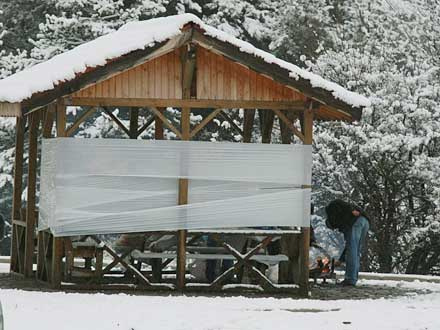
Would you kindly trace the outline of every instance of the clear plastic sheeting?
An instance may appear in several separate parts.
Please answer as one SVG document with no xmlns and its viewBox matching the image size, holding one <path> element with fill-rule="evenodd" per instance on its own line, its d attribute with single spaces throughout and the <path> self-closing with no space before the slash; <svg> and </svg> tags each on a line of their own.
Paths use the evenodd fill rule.
<svg viewBox="0 0 440 330">
<path fill-rule="evenodd" d="M 43 141 L 41 173 L 40 216 L 39 225 L 41 229 L 49 228 L 57 236 L 187 229 L 202 229 L 279 226 L 309 226 L 310 216 L 310 189 L 301 189 L 300 185 L 309 185 L 311 181 L 311 146 L 197 142 L 189 141 L 150 141 L 142 140 L 57 138 Z M 189 178 L 188 205 L 178 205 L 178 178 Z"/>
</svg>

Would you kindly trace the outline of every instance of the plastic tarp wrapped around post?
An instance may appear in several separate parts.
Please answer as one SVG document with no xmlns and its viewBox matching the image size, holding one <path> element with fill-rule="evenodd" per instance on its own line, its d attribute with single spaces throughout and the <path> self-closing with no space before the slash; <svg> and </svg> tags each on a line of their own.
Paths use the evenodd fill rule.
<svg viewBox="0 0 440 330">
<path fill-rule="evenodd" d="M 41 171 L 40 215 L 39 225 L 40 229 L 50 228 L 55 236 L 156 231 L 163 230 L 227 228 L 273 226 L 308 226 L 310 219 L 310 189 L 301 189 L 301 185 L 311 185 L 311 146 L 297 145 L 217 143 L 186 141 L 158 141 L 111 139 L 85 139 L 57 138 L 43 140 Z M 189 178 L 189 200 L 187 205 L 178 205 L 178 178 Z"/>
</svg>

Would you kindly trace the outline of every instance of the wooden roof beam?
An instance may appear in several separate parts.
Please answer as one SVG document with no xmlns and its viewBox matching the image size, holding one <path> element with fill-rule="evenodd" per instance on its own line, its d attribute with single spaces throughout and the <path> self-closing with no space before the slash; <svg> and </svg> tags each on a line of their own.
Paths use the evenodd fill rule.
<svg viewBox="0 0 440 330">
<path fill-rule="evenodd" d="M 193 108 L 203 108 L 214 109 L 218 108 L 229 109 L 234 109 L 241 108 L 246 110 L 249 109 L 260 109 L 264 110 L 269 109 L 277 109 L 301 112 L 305 110 L 306 104 L 304 101 L 268 101 L 234 100 L 220 100 L 198 99 L 184 99 L 134 98 L 96 98 L 69 97 L 65 98 L 65 105 L 76 106 L 116 106 L 139 107 L 169 107 L 182 108 L 186 107 Z"/>
</svg>

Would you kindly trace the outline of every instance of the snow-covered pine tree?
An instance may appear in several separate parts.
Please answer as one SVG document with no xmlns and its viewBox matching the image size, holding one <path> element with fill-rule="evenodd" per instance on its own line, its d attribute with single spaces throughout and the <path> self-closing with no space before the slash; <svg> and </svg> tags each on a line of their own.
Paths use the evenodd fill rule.
<svg viewBox="0 0 440 330">
<path fill-rule="evenodd" d="M 438 29 L 438 8 L 427 2 L 368 1 L 360 0 L 344 7 L 349 19 L 339 25 L 340 34 L 334 36 L 334 46 L 319 57 L 312 67 L 315 72 L 371 97 L 372 104 L 358 125 L 332 123 L 319 126 L 316 133 L 316 158 L 314 164 L 316 184 L 321 188 L 321 199 L 326 202 L 331 198 L 344 196 L 365 206 L 372 219 L 370 249 L 370 267 L 375 270 L 384 271 L 434 272 L 440 261 L 438 257 L 440 246 L 432 243 L 439 238 L 439 192 L 438 168 L 434 164 L 439 161 L 438 139 L 440 132 L 439 122 L 440 96 L 438 57 L 431 55 L 438 52 L 436 41 L 440 36 Z"/>
</svg>

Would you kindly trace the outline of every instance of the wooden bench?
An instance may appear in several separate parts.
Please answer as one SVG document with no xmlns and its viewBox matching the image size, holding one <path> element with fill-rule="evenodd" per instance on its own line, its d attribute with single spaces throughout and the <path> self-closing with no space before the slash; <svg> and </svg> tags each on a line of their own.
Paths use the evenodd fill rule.
<svg viewBox="0 0 440 330">
<path fill-rule="evenodd" d="M 101 246 L 94 241 L 83 241 L 71 242 L 69 238 L 69 240 L 65 240 L 66 258 L 66 267 L 65 271 L 68 280 L 72 277 L 88 277 L 95 278 L 97 281 L 101 277 L 103 268 L 103 253 L 104 251 L 103 246 Z M 75 266 L 74 261 L 75 258 L 84 258 L 84 267 Z M 92 260 L 95 259 L 94 269 L 92 269 Z"/>
<path fill-rule="evenodd" d="M 165 252 L 161 253 L 149 252 L 145 253 L 138 250 L 134 250 L 131 254 L 132 258 L 148 263 L 149 259 L 162 259 L 177 258 L 177 252 Z M 236 260 L 237 258 L 230 254 L 204 253 L 187 253 L 186 255 L 187 259 L 204 260 Z M 275 265 L 283 261 L 287 261 L 290 259 L 286 256 L 281 254 L 275 255 L 257 254 L 251 256 L 249 260 L 255 261 L 269 265 Z"/>
<path fill-rule="evenodd" d="M 187 244 L 186 251 L 186 260 L 236 260 L 234 266 L 230 268 L 216 278 L 209 286 L 213 288 L 221 288 L 225 280 L 235 272 L 246 269 L 260 279 L 263 288 L 274 288 L 274 284 L 264 275 L 258 267 L 255 267 L 255 262 L 261 263 L 270 266 L 279 264 L 281 262 L 289 262 L 289 258 L 286 254 L 269 255 L 264 252 L 269 243 L 278 238 L 301 234 L 299 230 L 294 230 L 290 229 L 286 230 L 277 229 L 273 230 L 246 228 L 244 229 L 222 229 L 200 230 L 188 230 L 187 234 L 190 238 Z M 152 266 L 153 278 L 154 281 L 161 281 L 161 273 L 164 268 L 177 258 L 177 254 L 173 247 L 166 251 L 145 251 L 133 250 L 130 255 L 135 260 L 139 263 L 147 263 Z M 248 248 L 245 252 L 236 250 L 229 244 L 224 241 L 225 237 L 237 236 L 236 235 L 251 237 L 257 242 L 256 246 L 252 248 Z M 218 246 L 213 247 L 209 246 L 201 246 L 193 245 L 201 238 L 207 234 L 216 241 Z M 140 264 L 137 268 L 140 270 Z"/>
</svg>

